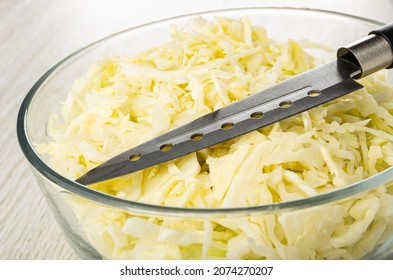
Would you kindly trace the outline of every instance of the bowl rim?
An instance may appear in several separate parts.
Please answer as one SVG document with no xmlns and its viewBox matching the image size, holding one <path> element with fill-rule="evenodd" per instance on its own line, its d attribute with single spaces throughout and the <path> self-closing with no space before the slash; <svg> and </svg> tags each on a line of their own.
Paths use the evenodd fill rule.
<svg viewBox="0 0 393 280">
<path fill-rule="evenodd" d="M 254 11 L 258 10 L 269 11 L 305 12 L 311 14 L 321 14 L 346 18 L 359 21 L 377 26 L 385 24 L 379 21 L 358 16 L 327 10 L 309 8 L 289 7 L 242 7 L 240 8 L 218 9 L 199 12 L 170 17 L 146 23 L 122 30 L 105 37 L 83 47 L 67 56 L 52 67 L 34 84 L 25 97 L 20 107 L 18 114 L 16 127 L 19 144 L 21 149 L 32 168 L 48 180 L 70 193 L 75 194 L 94 202 L 107 206 L 145 214 L 161 216 L 182 216 L 186 215 L 198 218 L 202 218 L 214 216 L 226 216 L 229 214 L 232 216 L 257 213 L 264 214 L 312 207 L 332 202 L 343 200 L 353 196 L 372 189 L 393 179 L 393 166 L 375 175 L 337 190 L 301 199 L 256 206 L 225 208 L 190 208 L 149 204 L 125 199 L 107 194 L 90 188 L 64 177 L 48 166 L 35 151 L 27 135 L 27 116 L 30 105 L 39 89 L 52 74 L 67 62 L 100 44 L 114 37 L 136 30 L 167 22 L 200 16 L 204 16 L 234 12 L 238 12 L 250 10 Z"/>
</svg>

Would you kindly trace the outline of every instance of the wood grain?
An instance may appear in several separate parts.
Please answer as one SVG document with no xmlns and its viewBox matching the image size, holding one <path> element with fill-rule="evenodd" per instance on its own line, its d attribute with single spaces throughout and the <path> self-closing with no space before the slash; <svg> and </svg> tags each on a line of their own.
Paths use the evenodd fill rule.
<svg viewBox="0 0 393 280">
<path fill-rule="evenodd" d="M 58 61 L 70 53 L 91 42 L 116 31 L 150 21 L 186 13 L 207 10 L 246 6 L 269 5 L 292 5 L 292 0 L 281 1 L 229 0 L 210 0 L 190 1 L 174 0 L 161 1 L 157 0 L 132 1 L 120 0 L 87 0 L 83 1 L 73 0 L 62 1 L 58 0 L 0 0 L 0 187 L 0 259 L 79 259 L 66 242 L 63 234 L 57 225 L 31 172 L 30 168 L 19 147 L 16 135 L 16 120 L 19 107 L 25 95 L 42 74 Z M 295 3 L 299 6 L 324 8 L 362 15 L 383 21 L 393 20 L 393 2 L 389 0 L 378 1 L 378 7 L 374 6 L 373 0 L 351 1 L 331 0 L 318 6 L 318 1 L 299 1 Z"/>
</svg>

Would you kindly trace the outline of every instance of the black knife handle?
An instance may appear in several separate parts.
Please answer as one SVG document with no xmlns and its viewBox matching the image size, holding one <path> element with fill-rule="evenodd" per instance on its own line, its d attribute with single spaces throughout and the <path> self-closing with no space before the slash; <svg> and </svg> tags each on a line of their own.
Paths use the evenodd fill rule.
<svg viewBox="0 0 393 280">
<path fill-rule="evenodd" d="M 358 66 L 361 71 L 360 74 L 353 76 L 353 78 L 362 78 L 380 70 L 386 68 L 393 68 L 393 22 L 386 25 L 371 32 L 368 36 L 341 48 L 337 52 L 337 57 L 348 61 Z"/>
<path fill-rule="evenodd" d="M 377 29 L 369 33 L 370 35 L 372 34 L 381 36 L 389 43 L 392 50 L 393 52 L 393 22 L 392 22 Z M 386 68 L 393 68 L 393 61 L 392 64 Z"/>
</svg>

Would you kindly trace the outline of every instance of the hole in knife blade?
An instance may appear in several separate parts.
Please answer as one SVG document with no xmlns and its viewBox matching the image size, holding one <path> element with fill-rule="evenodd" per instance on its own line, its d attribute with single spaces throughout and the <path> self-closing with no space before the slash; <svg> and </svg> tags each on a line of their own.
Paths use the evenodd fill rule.
<svg viewBox="0 0 393 280">
<path fill-rule="evenodd" d="M 308 96 L 312 97 L 316 97 L 320 95 L 321 91 L 319 90 L 312 90 L 307 93 L 308 95 Z"/>
<path fill-rule="evenodd" d="M 194 141 L 198 141 L 202 139 L 203 138 L 203 134 L 199 133 L 197 134 L 193 134 L 191 137 L 192 140 Z"/>
<path fill-rule="evenodd" d="M 141 158 L 141 154 L 134 154 L 130 156 L 129 159 L 131 161 L 136 161 L 140 159 Z"/>
<path fill-rule="evenodd" d="M 168 151 L 172 149 L 173 147 L 173 145 L 171 144 L 164 144 L 160 146 L 160 150 L 163 151 Z"/>
<path fill-rule="evenodd" d="M 284 101 L 279 104 L 280 107 L 286 109 L 284 108 L 289 108 L 292 104 L 292 102 L 290 101 Z"/>
<path fill-rule="evenodd" d="M 262 117 L 263 115 L 263 113 L 261 112 L 255 112 L 251 114 L 250 117 L 254 119 L 258 119 Z"/>
<path fill-rule="evenodd" d="M 234 126 L 234 124 L 232 123 L 225 123 L 220 127 L 224 130 L 229 130 L 233 128 Z"/>
</svg>

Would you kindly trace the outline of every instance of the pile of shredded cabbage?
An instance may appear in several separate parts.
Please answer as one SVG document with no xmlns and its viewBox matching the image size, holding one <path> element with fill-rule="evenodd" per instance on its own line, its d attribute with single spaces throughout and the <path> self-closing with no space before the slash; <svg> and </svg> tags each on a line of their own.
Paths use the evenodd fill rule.
<svg viewBox="0 0 393 280">
<path fill-rule="evenodd" d="M 247 17 L 240 19 L 218 18 L 213 22 L 198 17 L 183 28 L 172 27 L 170 41 L 132 57 L 108 57 L 92 66 L 86 75 L 75 83 L 64 104 L 61 116 L 53 115 L 46 128 L 53 142 L 38 145 L 39 150 L 50 158 L 49 165 L 65 176 L 74 179 L 121 152 L 203 115 L 225 106 L 322 63 L 304 50 L 310 44 L 306 41 L 280 43 L 268 38 L 264 28 L 252 25 Z M 339 99 L 270 126 L 193 154 L 116 179 L 90 186 L 100 191 L 123 198 L 150 204 L 184 207 L 210 208 L 252 206 L 305 198 L 335 190 L 378 173 L 393 165 L 393 88 L 388 84 L 386 74 L 381 72 L 361 80 L 365 88 Z M 228 219 L 208 219 L 204 220 L 146 216 L 110 209 L 81 199 L 70 202 L 87 237 L 104 258 L 127 259 L 218 259 L 351 259 L 361 257 L 393 234 L 393 187 L 381 186 L 365 194 L 338 203 L 319 206 L 312 209 L 266 215 L 253 215 Z"/>
</svg>

